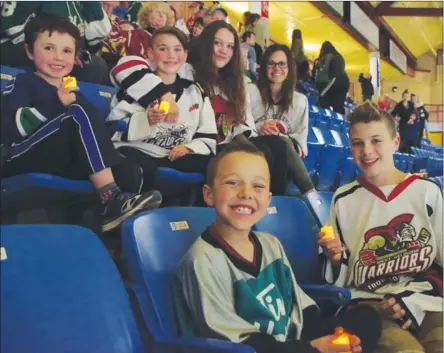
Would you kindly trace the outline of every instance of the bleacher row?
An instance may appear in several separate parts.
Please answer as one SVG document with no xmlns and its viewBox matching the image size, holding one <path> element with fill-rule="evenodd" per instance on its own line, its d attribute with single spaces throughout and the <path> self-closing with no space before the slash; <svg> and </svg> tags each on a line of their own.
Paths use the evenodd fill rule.
<svg viewBox="0 0 444 353">
<path fill-rule="evenodd" d="M 324 191 L 334 191 L 338 187 L 353 181 L 359 176 L 359 171 L 352 159 L 348 135 L 349 124 L 342 115 L 320 107 L 310 104 L 309 109 L 308 156 L 304 159 L 304 163 L 317 190 Z M 68 180 L 55 176 L 35 173 L 2 179 L 2 193 L 3 207 L 14 210 L 23 205 L 19 196 L 23 193 L 30 195 L 35 195 L 35 200 L 41 200 L 48 199 L 49 204 L 54 202 L 50 198 L 59 198 L 53 193 L 63 191 L 70 193 L 92 194 L 93 190 L 89 181 L 76 181 Z M 414 150 L 415 155 L 395 153 L 394 158 L 396 166 L 404 172 L 427 172 L 430 177 L 442 176 L 442 156 L 431 150 L 432 146 L 428 144 L 428 150 Z M 113 87 L 81 82 L 77 82 L 80 90 L 97 108 L 104 120 L 109 112 L 111 100 L 116 91 Z M 195 198 L 195 189 L 203 181 L 204 176 L 197 173 L 184 173 L 168 168 L 159 168 L 159 175 L 158 180 L 165 180 L 171 184 L 178 183 L 186 183 L 190 192 L 187 201 L 187 205 L 193 205 Z M 3 66 L 0 66 L 1 80 L 1 89 L 3 89 L 12 78 L 25 70 Z M 300 195 L 300 191 L 293 183 L 289 183 L 288 194 L 293 196 Z M 114 125 L 110 125 L 110 129 L 115 131 L 121 129 L 118 123 Z"/>
<path fill-rule="evenodd" d="M 200 352 L 255 352 L 251 347 L 213 339 L 179 337 L 174 307 L 173 274 L 179 261 L 198 236 L 215 218 L 213 208 L 187 207 L 171 207 L 146 212 L 126 220 L 122 227 L 122 242 L 123 254 L 128 270 L 128 279 L 123 282 L 110 256 L 95 234 L 85 228 L 65 225 L 7 225 L 1 227 L 1 319 L 4 324 L 0 326 L 2 340 L 0 350 L 9 353 L 37 352 L 54 353 L 79 353 Z M 320 304 L 327 302 L 336 307 L 350 300 L 350 292 L 343 288 L 321 285 L 321 273 L 316 236 L 320 226 L 326 222 L 333 193 L 326 192 L 299 198 L 274 196 L 265 216 L 253 229 L 273 234 L 282 242 L 298 282 L 306 292 Z"/>
</svg>

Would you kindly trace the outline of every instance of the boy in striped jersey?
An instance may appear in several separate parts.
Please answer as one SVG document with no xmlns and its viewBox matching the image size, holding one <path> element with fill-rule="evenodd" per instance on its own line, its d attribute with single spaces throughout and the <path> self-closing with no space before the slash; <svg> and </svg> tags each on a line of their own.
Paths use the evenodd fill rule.
<svg viewBox="0 0 444 353">
<path fill-rule="evenodd" d="M 146 180 L 150 179 L 157 167 L 167 167 L 186 172 L 194 172 L 205 174 L 210 159 L 216 152 L 216 126 L 213 108 L 209 99 L 199 84 L 179 76 L 178 71 L 184 65 L 187 55 L 185 34 L 175 27 L 165 27 L 155 31 L 149 51 L 150 63 L 142 58 L 131 56 L 122 58 L 111 73 L 111 80 L 119 90 L 112 102 L 108 120 L 123 120 L 127 122 L 127 131 L 115 133 L 113 140 L 120 153 L 142 166 Z M 162 110 L 158 92 L 162 92 L 167 89 L 174 95 L 178 110 L 178 115 L 174 116 Z M 155 71 L 151 70 L 150 64 L 155 65 Z"/>
<path fill-rule="evenodd" d="M 442 222 L 442 191 L 434 182 L 397 170 L 394 165 L 393 154 L 399 148 L 400 140 L 396 132 L 393 118 L 370 102 L 366 102 L 349 114 L 352 154 L 355 162 L 362 171 L 362 176 L 357 180 L 340 188 L 335 192 L 329 222 L 335 230 L 335 238 L 326 240 L 321 232 L 318 241 L 326 257 L 325 280 L 334 285 L 348 287 L 352 294 L 352 304 L 371 304 L 379 310 L 383 326 L 383 331 L 377 347 L 378 351 L 390 353 L 403 352 L 443 352 L 443 310 L 442 263 L 443 259 Z"/>
<path fill-rule="evenodd" d="M 46 15 L 32 18 L 25 27 L 25 46 L 28 56 L 35 64 L 36 72 L 19 75 L 8 84 L 2 92 L 1 117 L 1 141 L 2 159 L 1 178 L 28 173 L 48 173 L 71 179 L 89 179 L 99 194 L 104 206 L 102 231 L 108 231 L 118 226 L 128 217 L 140 210 L 159 207 L 162 195 L 156 191 L 138 194 L 142 180 L 139 168 L 122 162 L 122 158 L 114 148 L 105 125 L 94 108 L 78 90 L 75 84 L 69 87 L 73 80 L 63 82 L 63 78 L 69 74 L 73 67 L 80 37 L 79 30 L 66 18 L 50 15 Z M 116 174 L 120 176 L 116 182 L 125 189 L 135 193 L 124 193 L 113 179 Z"/>
</svg>

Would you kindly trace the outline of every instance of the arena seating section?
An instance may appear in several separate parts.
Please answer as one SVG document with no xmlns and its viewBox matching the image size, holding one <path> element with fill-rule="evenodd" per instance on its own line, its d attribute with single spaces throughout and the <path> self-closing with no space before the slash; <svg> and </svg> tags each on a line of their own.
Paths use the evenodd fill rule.
<svg viewBox="0 0 444 353">
<path fill-rule="evenodd" d="M 98 236 L 88 229 L 72 225 L 1 225 L 1 321 L 7 324 L 0 327 L 2 337 L 0 351 L 11 353 L 34 351 L 50 353 L 61 352 L 105 352 L 110 353 L 169 352 L 254 352 L 249 346 L 211 339 L 180 338 L 174 308 L 175 298 L 172 283 L 172 274 L 179 260 L 196 238 L 214 218 L 214 209 L 194 206 L 195 191 L 203 183 L 204 175 L 183 173 L 166 168 L 159 168 L 159 179 L 175 184 L 184 184 L 189 193 L 183 207 L 167 207 L 140 214 L 127 220 L 122 227 L 122 260 L 127 272 L 120 277 L 119 272 Z M 351 151 L 348 139 L 348 122 L 339 114 L 316 106 L 315 92 L 309 92 L 309 113 L 308 156 L 303 160 L 318 192 L 302 197 L 296 186 L 290 182 L 288 189 L 289 195 L 298 197 L 273 197 L 266 216 L 254 227 L 258 231 L 270 232 L 279 238 L 286 251 L 299 283 L 321 304 L 326 302 L 338 306 L 350 300 L 350 293 L 345 289 L 322 285 L 316 236 L 320 226 L 327 223 L 332 194 L 338 187 L 357 179 L 359 172 L 351 157 Z M 89 202 L 97 197 L 88 181 L 73 181 L 51 175 L 32 173 L 1 180 L 2 211 L 18 212 L 22 210 L 61 204 L 74 195 L 84 202 Z M 405 172 L 425 172 L 442 187 L 443 152 L 442 147 L 432 145 L 424 139 L 420 148 L 412 148 L 413 155 L 394 153 L 396 167 Z M 115 88 L 79 82 L 80 91 L 98 108 L 103 119 L 107 116 Z M 2 90 L 22 70 L 1 66 L 1 86 Z M 122 128 L 118 126 L 110 126 L 110 130 Z"/>
</svg>

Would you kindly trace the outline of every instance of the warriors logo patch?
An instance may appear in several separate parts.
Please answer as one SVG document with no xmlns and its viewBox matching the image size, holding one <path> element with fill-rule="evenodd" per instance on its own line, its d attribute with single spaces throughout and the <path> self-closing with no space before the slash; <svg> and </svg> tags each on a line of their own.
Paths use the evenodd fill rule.
<svg viewBox="0 0 444 353">
<path fill-rule="evenodd" d="M 399 276 L 412 274 L 423 271 L 429 267 L 432 261 L 430 255 L 432 252 L 432 247 L 428 245 L 431 235 L 429 231 L 423 227 L 418 234 L 417 231 L 411 223 L 414 217 L 412 214 L 404 214 L 394 218 L 385 226 L 378 227 L 368 230 L 364 236 L 365 242 L 359 254 L 359 259 L 354 268 L 355 274 L 357 281 L 356 286 L 370 291 L 374 291 L 390 282 L 395 283 L 399 281 Z"/>
</svg>

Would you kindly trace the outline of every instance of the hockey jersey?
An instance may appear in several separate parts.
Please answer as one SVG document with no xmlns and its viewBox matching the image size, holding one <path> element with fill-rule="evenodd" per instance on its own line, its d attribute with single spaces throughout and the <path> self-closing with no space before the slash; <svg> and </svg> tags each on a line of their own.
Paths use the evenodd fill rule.
<svg viewBox="0 0 444 353">
<path fill-rule="evenodd" d="M 86 43 L 90 46 L 95 46 L 101 43 L 108 35 L 111 29 L 111 24 L 99 1 L 93 1 L 83 2 L 77 1 L 57 1 L 43 2 L 21 1 L 6 1 L 2 3 L 1 27 L 2 29 L 1 43 L 11 41 L 14 45 L 24 41 L 24 28 L 28 20 L 34 16 L 42 13 L 56 15 L 63 17 L 68 17 L 72 23 L 78 27 L 82 38 L 86 42 L 81 45 L 82 49 Z"/>
<path fill-rule="evenodd" d="M 307 308 L 317 308 L 313 300 L 302 291 L 297 283 L 281 244 L 276 238 L 266 233 L 252 232 L 250 238 L 254 245 L 255 252 L 254 259 L 251 263 L 240 257 L 237 253 L 211 226 L 198 239 L 182 260 L 176 272 L 178 286 L 187 310 L 178 310 L 178 312 L 188 312 L 191 316 L 194 333 L 198 336 L 228 339 L 234 342 L 248 343 L 250 337 L 256 334 L 270 335 L 278 342 L 300 339 L 305 316 L 302 311 Z M 188 331 L 190 327 L 181 327 L 181 332 Z"/>
<path fill-rule="evenodd" d="M 195 153 L 204 155 L 215 154 L 216 142 L 216 128 L 214 114 L 210 101 L 202 89 L 197 83 L 178 77 L 173 85 L 166 85 L 151 71 L 149 63 L 144 59 L 137 57 L 123 57 L 111 73 L 113 82 L 119 91 L 112 101 L 108 121 L 117 120 L 123 120 L 127 122 L 127 132 L 118 132 L 112 137 L 116 147 L 129 146 L 137 149 L 151 156 L 160 158 L 167 157 L 172 148 L 178 145 L 184 145 Z M 150 126 L 147 117 L 146 109 L 159 103 L 159 97 L 170 91 L 175 97 L 179 111 L 179 120 L 174 123 L 166 122 Z"/>
<path fill-rule="evenodd" d="M 325 278 L 328 283 L 349 288 L 353 299 L 372 299 L 379 300 L 387 294 L 395 294 L 400 298 L 420 326 L 426 311 L 443 311 L 442 286 L 443 237 L 442 221 L 443 219 L 442 192 L 438 185 L 431 181 L 419 178 L 415 175 L 409 175 L 400 184 L 377 187 L 362 178 L 337 190 L 334 195 L 329 222 L 347 249 L 343 254 L 339 270 L 333 268 L 327 259 L 325 269 Z"/>
<path fill-rule="evenodd" d="M 258 131 L 262 128 L 264 121 L 269 120 L 276 120 L 280 122 L 279 127 L 281 134 L 290 138 L 298 144 L 304 157 L 308 154 L 307 144 L 308 126 L 308 101 L 306 96 L 298 92 L 294 92 L 291 105 L 287 111 L 283 113 L 279 113 L 279 106 L 275 105 L 268 107 L 264 106 L 258 87 L 251 82 L 248 86 L 248 91 L 251 103 L 253 117 Z"/>
<path fill-rule="evenodd" d="M 20 142 L 47 122 L 66 112 L 67 109 L 59 100 L 56 87 L 48 83 L 34 73 L 26 73 L 17 75 L 13 80 L 12 79 L 2 91 L 1 96 L 1 113 L 0 117 L 1 125 L 1 143 L 7 145 Z M 78 91 L 76 93 L 76 102 L 84 108 L 88 114 L 98 114 L 95 110 L 94 106 Z"/>
</svg>

